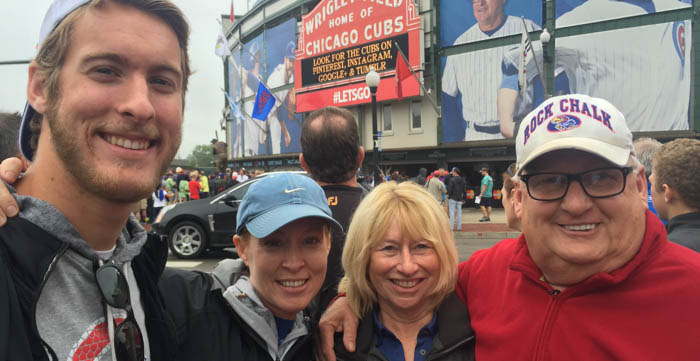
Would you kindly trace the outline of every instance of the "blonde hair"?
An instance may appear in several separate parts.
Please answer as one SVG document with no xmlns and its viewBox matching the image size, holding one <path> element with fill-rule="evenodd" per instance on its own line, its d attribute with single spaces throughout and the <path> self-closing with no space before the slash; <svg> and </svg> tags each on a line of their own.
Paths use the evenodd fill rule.
<svg viewBox="0 0 700 361">
<path fill-rule="evenodd" d="M 342 263 L 346 275 L 339 288 L 346 292 L 350 306 L 358 317 L 362 317 L 369 312 L 377 301 L 377 294 L 369 279 L 368 270 L 373 247 L 383 240 L 390 227 L 397 222 L 402 234 L 415 240 L 425 240 L 432 244 L 439 260 L 440 270 L 436 284 L 429 294 L 429 306 L 435 310 L 445 297 L 454 290 L 457 274 L 458 255 L 447 216 L 444 210 L 424 188 L 412 182 L 403 182 L 399 184 L 392 181 L 383 183 L 377 187 L 365 197 L 356 210 L 349 228 L 342 256 Z"/>
</svg>

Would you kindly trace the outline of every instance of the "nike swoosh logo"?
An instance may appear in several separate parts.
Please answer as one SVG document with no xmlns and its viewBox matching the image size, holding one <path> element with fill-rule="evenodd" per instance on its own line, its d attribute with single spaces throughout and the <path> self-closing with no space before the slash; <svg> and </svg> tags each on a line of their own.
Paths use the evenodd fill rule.
<svg viewBox="0 0 700 361">
<path fill-rule="evenodd" d="M 290 189 L 285 189 L 284 192 L 288 194 L 291 193 L 302 190 L 304 190 L 304 188 L 296 188 L 289 190 Z"/>
</svg>

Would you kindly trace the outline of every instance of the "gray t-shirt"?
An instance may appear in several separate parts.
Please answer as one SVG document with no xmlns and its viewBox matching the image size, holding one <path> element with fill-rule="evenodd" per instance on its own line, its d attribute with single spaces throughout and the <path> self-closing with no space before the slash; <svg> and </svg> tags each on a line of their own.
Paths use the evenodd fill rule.
<svg viewBox="0 0 700 361">
<path fill-rule="evenodd" d="M 80 236 L 78 232 L 58 210 L 48 203 L 35 198 L 15 195 L 20 206 L 20 216 L 69 244 L 69 248 L 54 259 L 50 267 L 37 304 L 36 317 L 40 337 L 54 350 L 60 360 L 114 360 L 110 334 L 115 331 L 106 320 L 107 312 L 95 280 L 93 264 L 101 257 Z M 131 268 L 130 262 L 141 250 L 146 241 L 146 233 L 132 215 L 118 239 L 111 259 L 120 267 L 129 284 L 130 298 L 135 317 L 143 335 L 146 360 L 150 360 L 150 352 L 143 309 L 141 303 L 139 289 Z M 112 318 L 117 325 L 127 317 L 125 310 L 109 308 Z"/>
</svg>

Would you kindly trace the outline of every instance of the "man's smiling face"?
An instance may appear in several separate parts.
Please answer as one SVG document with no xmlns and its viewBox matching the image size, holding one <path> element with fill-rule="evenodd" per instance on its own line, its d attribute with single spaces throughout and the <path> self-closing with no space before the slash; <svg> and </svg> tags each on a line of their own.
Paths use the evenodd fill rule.
<svg viewBox="0 0 700 361">
<path fill-rule="evenodd" d="M 174 31 L 161 20 L 136 9 L 106 1 L 103 6 L 90 8 L 75 22 L 71 38 L 71 44 L 62 67 L 59 82 L 59 98 L 48 100 L 44 119 L 48 124 L 54 149 L 38 150 L 56 152 L 67 170 L 86 191 L 114 201 L 133 202 L 150 194 L 180 145 L 183 116 L 183 96 L 180 47 Z"/>
<path fill-rule="evenodd" d="M 620 267 L 634 255 L 642 241 L 645 224 L 645 207 L 642 201 L 646 192 L 643 173 L 630 172 L 626 177 L 626 185 L 623 193 L 607 198 L 592 198 L 585 194 L 579 182 L 572 181 L 564 198 L 556 201 L 539 201 L 531 198 L 523 181 L 516 182 L 516 190 L 514 200 L 516 211 L 520 218 L 530 254 L 535 262 L 542 270 L 549 269 L 569 270 L 584 269 L 593 273 L 610 271 Z M 575 174 L 612 165 L 601 158 L 586 152 L 574 150 L 559 150 L 542 155 L 527 166 L 526 173 L 553 172 Z"/>
</svg>

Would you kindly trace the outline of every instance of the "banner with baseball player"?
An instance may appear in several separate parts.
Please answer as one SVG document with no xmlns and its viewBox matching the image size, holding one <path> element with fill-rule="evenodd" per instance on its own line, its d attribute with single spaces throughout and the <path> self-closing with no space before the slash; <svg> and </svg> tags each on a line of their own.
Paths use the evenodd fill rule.
<svg viewBox="0 0 700 361">
<path fill-rule="evenodd" d="M 232 99 L 236 101 L 240 101 L 241 99 L 242 86 L 241 81 L 242 77 L 241 58 L 241 50 L 240 46 L 232 50 L 230 55 L 228 59 L 228 75 L 230 94 Z"/>
<path fill-rule="evenodd" d="M 269 134 L 266 148 L 269 144 L 269 154 L 275 154 L 292 153 L 301 151 L 300 141 L 302 114 L 295 114 L 296 100 L 294 88 L 294 65 L 297 49 L 297 42 L 295 38 L 297 23 L 295 18 L 291 18 L 276 26 L 265 30 L 267 79 L 265 78 L 266 85 L 272 92 L 276 100 L 267 119 L 267 127 Z"/>
<path fill-rule="evenodd" d="M 551 95 L 579 93 L 606 99 L 617 106 L 625 115 L 631 131 L 665 131 L 688 130 L 691 76 L 691 20 L 684 20 L 580 35 L 556 38 L 555 58 L 551 60 L 555 68 L 554 89 L 548 90 Z M 524 116 L 542 102 L 545 92 L 540 74 L 544 61 L 541 42 L 532 40 L 533 55 L 521 64 L 522 44 L 491 48 L 443 57 L 442 91 L 443 129 L 443 142 L 449 142 L 511 138 Z M 556 29 L 609 19 L 637 16 L 686 7 L 690 0 L 556 0 L 556 28 L 551 30 L 556 36 Z M 529 33 L 541 29 L 537 21 L 529 21 L 526 14 L 520 27 L 508 35 L 520 34 L 524 25 Z M 511 4 L 502 0 L 480 0 L 472 2 L 474 12 L 489 4 Z M 467 32 L 477 33 L 476 24 L 452 43 L 468 42 Z M 482 40 L 492 38 L 507 25 L 505 21 L 489 38 L 487 32 L 481 31 Z M 441 22 L 445 17 L 445 8 L 449 2 L 441 2 Z"/>
<path fill-rule="evenodd" d="M 250 116 L 253 112 L 254 108 L 254 102 L 261 79 L 265 79 L 264 44 L 264 34 L 261 34 L 244 44 L 240 49 L 241 64 L 240 68 L 241 78 L 241 86 L 240 97 L 243 101 L 242 109 L 244 114 L 241 124 L 241 140 L 244 157 L 249 156 L 266 155 L 267 151 L 264 144 L 265 136 L 265 123 Z"/>
<path fill-rule="evenodd" d="M 676 131 L 689 129 L 689 114 L 691 75 L 691 20 L 670 22 L 561 38 L 556 39 L 556 51 L 557 63 L 563 66 L 570 79 L 570 92 L 585 94 L 605 99 L 616 105 L 625 116 L 631 131 Z M 637 0 L 613 1 L 590 0 L 560 15 L 556 20 L 557 28 L 596 21 L 604 13 L 609 18 L 618 18 L 642 15 L 689 6 L 688 1 L 668 0 L 641 1 Z"/>
<path fill-rule="evenodd" d="M 567 14 L 565 22 L 561 23 L 557 22 L 557 27 L 571 26 L 614 19 L 666 11 L 689 7 L 692 5 L 692 0 L 583 0 L 556 0 L 555 6 L 557 19 L 574 10 L 573 14 Z"/>
<path fill-rule="evenodd" d="M 514 73 L 504 81 L 504 71 L 502 61 L 506 52 L 513 48 L 518 52 L 519 44 L 462 53 L 442 58 L 442 104 L 443 142 L 499 139 L 503 138 L 499 121 L 499 113 L 503 111 L 498 107 L 496 96 L 503 87 L 512 91 L 512 99 L 508 104 L 512 108 L 519 94 L 517 64 Z M 517 1 L 497 0 L 474 0 L 470 1 L 440 1 L 440 21 L 441 43 L 443 47 L 521 34 L 525 25 L 529 32 L 541 29 L 542 17 L 542 0 L 521 0 Z M 531 89 L 519 98 L 527 97 L 529 107 L 533 101 L 535 90 Z M 530 75 L 535 77 L 537 72 L 533 71 Z M 540 91 L 539 102 L 543 99 Z M 540 43 L 532 43 L 537 48 Z"/>
<path fill-rule="evenodd" d="M 232 50 L 227 62 L 228 70 L 228 89 L 227 100 L 231 103 L 235 103 L 238 112 L 231 111 L 229 114 L 230 125 L 229 130 L 232 158 L 237 158 L 243 156 L 242 139 L 242 124 L 243 120 L 241 98 L 241 75 L 242 75 L 240 46 Z"/>
</svg>

